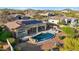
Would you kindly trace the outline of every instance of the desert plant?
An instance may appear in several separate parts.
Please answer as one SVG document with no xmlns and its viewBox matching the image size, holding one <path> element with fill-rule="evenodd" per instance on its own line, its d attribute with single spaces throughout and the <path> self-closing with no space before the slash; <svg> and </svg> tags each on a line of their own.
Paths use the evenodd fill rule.
<svg viewBox="0 0 79 59">
<path fill-rule="evenodd" d="M 60 50 L 71 51 L 79 51 L 79 38 L 75 39 L 73 38 L 65 38 L 64 41 L 64 47 Z"/>
</svg>

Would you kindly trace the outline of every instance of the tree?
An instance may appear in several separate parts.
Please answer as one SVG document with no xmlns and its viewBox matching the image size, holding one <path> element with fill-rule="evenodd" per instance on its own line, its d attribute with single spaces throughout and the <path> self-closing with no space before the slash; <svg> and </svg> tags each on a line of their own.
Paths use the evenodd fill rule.
<svg viewBox="0 0 79 59">
<path fill-rule="evenodd" d="M 6 28 L 2 28 L 2 30 L 1 32 L 0 30 L 0 41 L 5 42 L 6 42 L 6 39 L 12 37 L 12 33 L 8 31 L 4 30 L 3 29 L 4 29 Z"/>
<path fill-rule="evenodd" d="M 75 39 L 73 38 L 65 38 L 64 41 L 64 47 L 60 50 L 71 51 L 79 51 L 79 38 Z"/>
</svg>

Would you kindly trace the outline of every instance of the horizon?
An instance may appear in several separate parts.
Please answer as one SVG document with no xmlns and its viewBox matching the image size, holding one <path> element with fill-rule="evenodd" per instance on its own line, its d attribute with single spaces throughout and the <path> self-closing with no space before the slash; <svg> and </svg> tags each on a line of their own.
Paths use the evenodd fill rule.
<svg viewBox="0 0 79 59">
<path fill-rule="evenodd" d="M 0 7 L 0 9 L 10 9 L 23 10 L 31 9 L 38 10 L 61 10 L 68 9 L 75 10 L 79 10 L 79 7 Z"/>
</svg>

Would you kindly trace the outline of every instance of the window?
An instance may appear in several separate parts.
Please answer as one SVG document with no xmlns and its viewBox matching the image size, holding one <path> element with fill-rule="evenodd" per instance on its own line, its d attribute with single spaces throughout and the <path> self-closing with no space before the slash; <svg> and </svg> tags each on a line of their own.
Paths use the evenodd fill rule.
<svg viewBox="0 0 79 59">
<path fill-rule="evenodd" d="M 47 24 L 46 30 L 47 30 L 51 29 L 51 25 L 49 24 Z"/>
<path fill-rule="evenodd" d="M 39 27 L 38 28 L 38 32 L 45 31 L 45 26 L 41 26 Z"/>
<path fill-rule="evenodd" d="M 52 22 L 54 22 L 53 20 Z"/>
<path fill-rule="evenodd" d="M 18 33 L 18 37 L 22 38 L 23 37 L 27 36 L 27 32 L 23 29 L 25 28 L 20 28 L 17 33 Z"/>
<path fill-rule="evenodd" d="M 34 28 L 30 28 L 28 31 L 28 35 L 35 34 L 36 32 L 36 27 L 32 27 Z"/>
</svg>

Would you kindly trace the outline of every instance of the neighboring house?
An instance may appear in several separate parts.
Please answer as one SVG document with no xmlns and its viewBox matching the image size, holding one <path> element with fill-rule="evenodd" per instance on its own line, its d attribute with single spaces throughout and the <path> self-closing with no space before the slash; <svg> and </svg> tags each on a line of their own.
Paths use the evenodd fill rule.
<svg viewBox="0 0 79 59">
<path fill-rule="evenodd" d="M 19 14 L 10 14 L 12 15 L 8 15 L 8 18 L 15 20 L 21 20 L 21 19 L 25 20 L 30 19 L 30 17 L 25 15 Z"/>
<path fill-rule="evenodd" d="M 49 17 L 53 16 L 57 16 L 54 14 L 49 13 L 48 15 Z"/>
<path fill-rule="evenodd" d="M 16 14 L 15 19 L 22 19 L 22 16 L 21 15 L 17 15 Z"/>
<path fill-rule="evenodd" d="M 49 16 L 48 22 L 50 23 L 57 24 L 62 21 L 65 17 L 66 16 L 61 16 L 63 15 L 59 16 Z"/>
<path fill-rule="evenodd" d="M 78 23 L 78 19 L 76 19 L 72 18 L 71 22 L 71 26 L 74 27 L 76 27 Z"/>
<path fill-rule="evenodd" d="M 49 13 L 48 12 L 46 13 L 39 13 L 39 15 L 44 16 L 48 16 Z"/>
<path fill-rule="evenodd" d="M 78 19 L 74 18 L 68 17 L 64 19 L 62 20 L 64 20 L 64 24 L 68 25 L 66 24 L 68 24 L 72 27 L 76 26 L 78 23 Z"/>
<path fill-rule="evenodd" d="M 20 19 L 25 15 L 17 14 L 11 14 L 7 17 L 9 17 L 16 20 L 16 19 Z"/>
<path fill-rule="evenodd" d="M 60 20 L 60 18 L 55 16 L 50 16 L 52 17 L 49 17 L 48 21 L 49 23 L 58 24 Z"/>
<path fill-rule="evenodd" d="M 49 23 L 58 24 L 59 20 L 53 19 L 49 19 L 48 21 Z"/>
<path fill-rule="evenodd" d="M 72 10 L 66 9 L 64 10 L 60 11 L 64 13 L 68 13 Z"/>
<path fill-rule="evenodd" d="M 17 20 L 21 20 L 19 19 L 27 20 L 31 18 L 28 16 L 22 15 L 19 15 L 15 16 L 16 21 Z"/>
<path fill-rule="evenodd" d="M 69 13 L 69 11 L 65 10 L 60 11 L 64 13 Z"/>
</svg>

